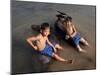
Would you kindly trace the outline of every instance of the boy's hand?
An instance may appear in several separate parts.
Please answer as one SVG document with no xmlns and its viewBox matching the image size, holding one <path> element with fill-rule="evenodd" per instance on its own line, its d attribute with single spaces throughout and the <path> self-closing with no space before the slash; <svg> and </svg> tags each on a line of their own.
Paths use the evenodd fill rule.
<svg viewBox="0 0 100 75">
<path fill-rule="evenodd" d="M 71 36 L 72 39 L 77 33 L 78 32 L 74 32 Z"/>
<path fill-rule="evenodd" d="M 67 34 L 65 37 L 66 40 L 70 38 L 69 34 L 68 36 Z"/>
<path fill-rule="evenodd" d="M 37 50 L 38 49 L 37 46 L 34 46 L 34 49 Z"/>
</svg>

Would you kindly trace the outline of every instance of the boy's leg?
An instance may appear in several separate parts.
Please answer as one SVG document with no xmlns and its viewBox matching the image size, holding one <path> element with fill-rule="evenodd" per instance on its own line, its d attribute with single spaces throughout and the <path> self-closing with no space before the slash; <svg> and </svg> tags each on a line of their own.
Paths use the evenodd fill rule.
<svg viewBox="0 0 100 75">
<path fill-rule="evenodd" d="M 59 50 L 63 50 L 63 47 L 58 44 L 57 45 L 56 43 L 55 48 Z"/>
<path fill-rule="evenodd" d="M 81 42 L 87 46 L 89 46 L 88 42 L 83 38 L 81 38 L 80 41 Z"/>
<path fill-rule="evenodd" d="M 63 62 L 72 63 L 72 60 L 66 60 L 63 58 L 54 53 L 53 52 L 53 57 L 57 60 Z"/>
<path fill-rule="evenodd" d="M 76 46 L 79 51 L 79 52 L 83 52 L 86 53 L 86 51 L 81 48 L 79 44 Z"/>
<path fill-rule="evenodd" d="M 58 54 L 53 53 L 53 56 L 56 60 L 64 62 L 62 61 L 67 61 L 65 59 L 57 55 Z"/>
</svg>

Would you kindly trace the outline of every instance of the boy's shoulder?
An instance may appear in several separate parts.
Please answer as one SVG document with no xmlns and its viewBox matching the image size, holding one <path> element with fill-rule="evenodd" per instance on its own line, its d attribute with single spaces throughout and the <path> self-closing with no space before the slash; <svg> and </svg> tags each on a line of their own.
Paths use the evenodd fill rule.
<svg viewBox="0 0 100 75">
<path fill-rule="evenodd" d="M 35 38 L 34 37 L 38 39 L 40 39 L 42 37 L 41 34 L 39 34 L 31 36 L 31 38 Z"/>
</svg>

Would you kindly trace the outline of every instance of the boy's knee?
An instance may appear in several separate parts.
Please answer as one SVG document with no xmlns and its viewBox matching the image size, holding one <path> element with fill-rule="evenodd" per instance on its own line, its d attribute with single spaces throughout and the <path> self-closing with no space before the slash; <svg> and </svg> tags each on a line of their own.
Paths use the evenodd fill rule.
<svg viewBox="0 0 100 75">
<path fill-rule="evenodd" d="M 54 53 L 53 54 L 52 52 L 52 57 L 54 57 L 58 55 Z"/>
<path fill-rule="evenodd" d="M 59 45 L 60 44 L 55 44 L 55 47 L 58 47 Z"/>
</svg>

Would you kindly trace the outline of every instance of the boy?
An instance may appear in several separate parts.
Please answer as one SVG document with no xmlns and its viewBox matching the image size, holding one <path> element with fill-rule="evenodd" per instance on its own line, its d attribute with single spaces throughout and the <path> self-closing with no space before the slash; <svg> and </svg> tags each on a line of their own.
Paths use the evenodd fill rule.
<svg viewBox="0 0 100 75">
<path fill-rule="evenodd" d="M 62 26 L 63 24 L 62 28 L 63 26 L 63 29 L 66 33 L 66 38 L 65 36 L 66 39 L 70 38 L 71 39 L 73 44 L 74 44 L 74 47 L 75 45 L 77 49 L 81 52 L 87 52 L 85 51 L 80 47 L 79 42 L 81 42 L 87 46 L 89 45 L 87 41 L 82 37 L 80 37 L 80 35 L 77 31 L 73 23 L 72 22 L 72 17 L 68 16 L 66 19 L 65 21 L 64 19 Z"/>
<path fill-rule="evenodd" d="M 58 56 L 56 52 L 57 52 L 57 49 L 62 49 L 62 48 L 59 44 L 55 44 L 55 46 L 49 41 L 48 36 L 50 33 L 50 27 L 48 23 L 43 23 L 40 28 L 40 34 L 39 34 L 35 37 L 29 37 L 27 40 L 28 43 L 37 51 L 44 55 L 52 57 L 59 61 L 65 62 L 66 61 L 67 63 L 71 63 L 73 61 L 71 60 L 66 60 L 62 58 L 63 57 Z M 32 43 L 32 41 L 35 41 L 35 44 Z M 54 51 L 53 52 L 53 50 L 54 50 Z"/>
</svg>

